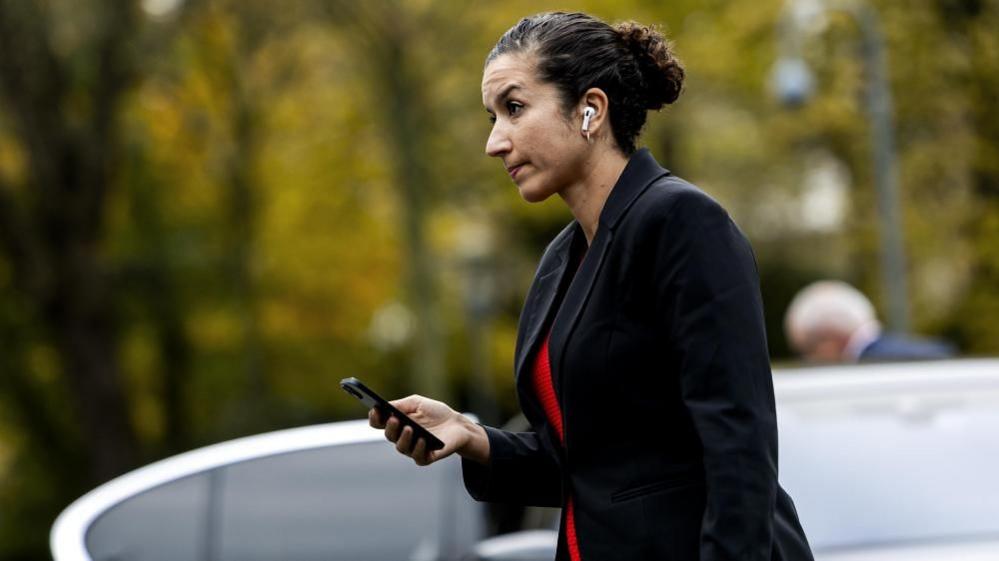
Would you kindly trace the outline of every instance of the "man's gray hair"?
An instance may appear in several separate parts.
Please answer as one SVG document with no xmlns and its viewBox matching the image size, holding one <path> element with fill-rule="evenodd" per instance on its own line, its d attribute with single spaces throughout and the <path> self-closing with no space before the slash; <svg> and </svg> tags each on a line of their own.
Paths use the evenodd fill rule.
<svg viewBox="0 0 999 561">
<path fill-rule="evenodd" d="M 845 282 L 833 280 L 822 280 L 809 285 L 796 294 L 785 315 L 785 330 L 789 338 L 799 340 L 808 338 L 818 332 L 834 332 L 848 336 L 864 325 L 874 326 L 880 329 L 873 304 L 860 291 Z"/>
</svg>

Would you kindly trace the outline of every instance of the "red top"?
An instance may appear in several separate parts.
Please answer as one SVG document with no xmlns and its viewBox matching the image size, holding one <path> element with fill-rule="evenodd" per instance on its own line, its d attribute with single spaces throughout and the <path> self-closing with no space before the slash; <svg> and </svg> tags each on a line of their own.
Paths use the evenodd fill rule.
<svg viewBox="0 0 999 561">
<path fill-rule="evenodd" d="M 552 379 L 549 356 L 550 331 L 537 354 L 534 365 L 532 380 L 535 391 L 543 406 L 546 417 L 555 430 L 563 447 L 565 444 L 561 410 L 555 392 Z M 581 561 L 576 532 L 572 496 L 569 495 L 566 502 L 566 539 L 571 561 Z"/>
</svg>

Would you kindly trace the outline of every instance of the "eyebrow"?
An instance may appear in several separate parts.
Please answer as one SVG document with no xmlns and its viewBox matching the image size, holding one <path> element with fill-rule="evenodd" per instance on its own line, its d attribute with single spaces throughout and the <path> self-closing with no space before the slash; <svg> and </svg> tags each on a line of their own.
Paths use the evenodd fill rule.
<svg viewBox="0 0 999 561">
<path fill-rule="evenodd" d="M 494 98 L 497 102 L 502 103 L 515 90 L 522 89 L 522 86 L 518 83 L 512 83 L 507 86 Z M 486 112 L 493 113 L 490 109 L 486 108 Z"/>
</svg>

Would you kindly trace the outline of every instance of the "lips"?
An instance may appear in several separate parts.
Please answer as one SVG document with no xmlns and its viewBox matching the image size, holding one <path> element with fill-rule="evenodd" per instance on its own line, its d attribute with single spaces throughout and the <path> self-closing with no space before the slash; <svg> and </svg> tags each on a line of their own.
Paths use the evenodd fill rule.
<svg viewBox="0 0 999 561">
<path fill-rule="evenodd" d="M 511 177 L 511 178 L 515 179 L 518 173 L 522 168 L 524 164 L 517 164 L 517 165 L 507 168 L 508 173 Z"/>
</svg>

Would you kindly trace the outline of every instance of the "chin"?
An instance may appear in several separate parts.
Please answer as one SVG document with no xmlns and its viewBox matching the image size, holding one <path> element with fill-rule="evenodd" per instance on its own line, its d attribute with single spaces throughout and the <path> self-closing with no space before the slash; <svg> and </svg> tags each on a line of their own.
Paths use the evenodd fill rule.
<svg viewBox="0 0 999 561">
<path fill-rule="evenodd" d="M 537 203 L 542 202 L 546 200 L 550 197 L 550 193 L 530 191 L 521 190 L 520 193 L 522 197 L 526 202 L 533 203 Z"/>
<path fill-rule="evenodd" d="M 518 189 L 521 196 L 524 200 L 530 203 L 537 203 L 545 201 L 554 194 L 551 190 L 545 189 L 532 188 L 529 186 L 522 186 L 518 185 Z"/>
</svg>

